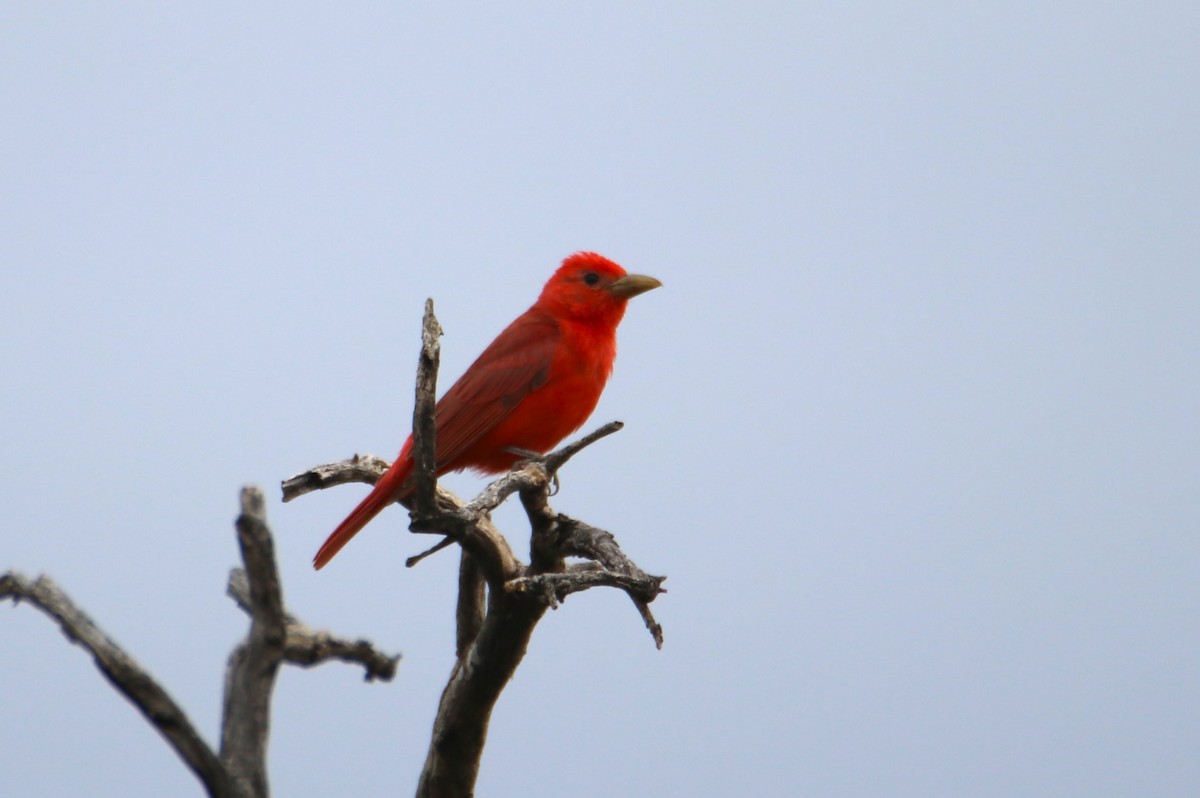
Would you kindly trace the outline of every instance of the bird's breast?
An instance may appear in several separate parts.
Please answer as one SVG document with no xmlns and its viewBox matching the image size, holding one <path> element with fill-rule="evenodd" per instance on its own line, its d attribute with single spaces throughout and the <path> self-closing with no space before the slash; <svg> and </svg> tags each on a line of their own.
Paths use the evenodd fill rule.
<svg viewBox="0 0 1200 798">
<path fill-rule="evenodd" d="M 512 410 L 481 442 L 478 451 L 493 453 L 486 463 L 471 463 L 478 468 L 494 471 L 507 469 L 518 458 L 503 452 L 508 448 L 520 448 L 544 453 L 551 450 L 586 421 L 597 405 L 613 366 L 615 355 L 615 335 L 600 335 L 588 330 L 577 331 L 567 327 L 555 351 L 544 383 L 537 389 L 524 396 Z"/>
</svg>

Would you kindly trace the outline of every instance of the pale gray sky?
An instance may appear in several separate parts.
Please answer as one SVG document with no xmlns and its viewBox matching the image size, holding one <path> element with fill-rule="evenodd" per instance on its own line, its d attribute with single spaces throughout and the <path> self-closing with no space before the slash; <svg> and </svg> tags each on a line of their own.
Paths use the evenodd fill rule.
<svg viewBox="0 0 1200 798">
<path fill-rule="evenodd" d="M 480 796 L 1188 796 L 1200 793 L 1200 423 L 1200 267 L 1200 7 L 1194 3 L 608 4 L 101 5 L 10 3 L 0 11 L 0 350 L 4 504 L 0 567 L 50 573 L 216 737 L 224 659 L 246 623 L 222 591 L 236 554 L 232 523 L 243 482 L 267 489 L 289 609 L 307 621 L 406 655 L 396 683 L 366 686 L 350 667 L 284 671 L 276 695 L 270 770 L 276 795 L 409 794 L 416 782 L 439 692 L 451 664 L 455 557 L 443 555 L 410 572 L 401 563 L 428 541 L 407 535 L 402 511 L 386 512 L 321 574 L 308 567 L 315 548 L 364 492 L 353 486 L 280 505 L 278 480 L 308 466 L 363 451 L 393 457 L 406 435 L 422 300 L 434 296 L 445 331 L 443 385 L 528 303 L 563 255 L 586 247 L 666 283 L 631 303 L 616 371 L 593 422 L 624 419 L 627 429 L 570 465 L 554 507 L 613 530 L 640 565 L 671 577 L 656 609 L 667 639 L 657 653 L 625 596 L 597 589 L 546 617 L 496 713 L 478 787 Z M 40 614 L 6 607 L 0 626 L 0 795 L 201 795 L 177 757 Z M 518 512 L 499 516 L 524 550 Z M 468 475 L 449 482 L 465 492 L 483 484 Z"/>
</svg>

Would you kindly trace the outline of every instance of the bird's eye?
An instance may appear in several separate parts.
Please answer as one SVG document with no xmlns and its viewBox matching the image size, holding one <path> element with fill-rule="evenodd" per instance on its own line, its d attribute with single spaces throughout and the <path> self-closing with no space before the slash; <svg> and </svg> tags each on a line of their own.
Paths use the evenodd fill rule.
<svg viewBox="0 0 1200 798">
<path fill-rule="evenodd" d="M 593 286 L 599 282 L 599 275 L 595 272 L 589 271 L 584 274 L 583 279 L 586 284 Z"/>
</svg>

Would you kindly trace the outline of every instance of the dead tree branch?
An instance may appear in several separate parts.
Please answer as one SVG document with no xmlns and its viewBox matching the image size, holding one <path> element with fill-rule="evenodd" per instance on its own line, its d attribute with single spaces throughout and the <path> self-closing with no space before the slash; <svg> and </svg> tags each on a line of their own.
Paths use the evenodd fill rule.
<svg viewBox="0 0 1200 798">
<path fill-rule="evenodd" d="M 113 640 L 106 635 L 45 575 L 31 581 L 16 572 L 0 573 L 0 597 L 31 603 L 56 621 L 68 639 L 86 648 L 101 672 L 145 716 L 196 775 L 212 798 L 266 798 L 269 792 L 266 771 L 266 755 L 272 690 L 280 663 L 288 662 L 308 667 L 334 658 L 363 665 L 367 680 L 394 678 L 399 657 L 380 654 L 368 641 L 347 642 L 326 632 L 312 630 L 285 612 L 271 534 L 266 522 L 263 496 L 259 489 L 247 486 L 241 493 L 241 510 L 236 525 L 245 569 L 236 569 L 230 576 L 228 593 L 252 618 L 248 636 L 232 651 L 227 665 L 220 754 L 214 752 L 163 687 Z"/>
<path fill-rule="evenodd" d="M 413 417 L 413 436 L 416 486 L 413 505 L 418 515 L 434 512 L 436 479 L 436 436 L 435 407 L 437 374 L 440 362 L 440 347 L 438 339 L 443 332 L 434 315 L 432 299 L 426 299 L 422 331 L 422 346 L 418 364 Z"/>
<path fill-rule="evenodd" d="M 364 667 L 364 681 L 389 681 L 395 677 L 400 656 L 389 656 L 377 651 L 369 641 L 362 639 L 352 641 L 332 635 L 329 631 L 313 629 L 289 614 L 284 613 L 285 631 L 284 660 L 290 664 L 306 668 L 316 666 L 334 659 Z M 251 606 L 248 577 L 244 568 L 231 569 L 227 586 L 227 593 L 244 611 L 251 612 Z"/>
<path fill-rule="evenodd" d="M 237 796 L 224 765 L 195 728 L 186 714 L 159 683 L 113 640 L 100 630 L 49 577 L 43 575 L 32 581 L 14 571 L 0 575 L 0 598 L 10 598 L 17 604 L 24 600 L 41 610 L 58 623 L 68 640 L 81 646 L 91 654 L 97 667 L 110 683 L 130 701 L 160 733 L 204 785 L 210 797 Z"/>
<path fill-rule="evenodd" d="M 248 795 L 267 795 L 266 748 L 268 742 L 270 701 L 279 667 L 284 658 L 285 626 L 282 597 L 271 538 L 266 528 L 264 498 L 258 488 L 243 488 L 241 495 L 241 511 L 236 524 L 239 543 L 248 578 L 251 603 L 251 626 L 246 639 L 235 647 L 229 658 L 226 672 L 221 743 L 221 759 L 242 792 Z"/>
<path fill-rule="evenodd" d="M 441 333 L 430 302 L 426 305 L 414 411 L 413 452 L 419 498 L 410 503 L 410 532 L 441 534 L 462 548 L 456 642 L 457 662 L 444 689 L 434 723 L 430 747 L 417 790 L 419 798 L 456 798 L 472 795 L 491 713 L 501 692 L 521 662 L 534 629 L 548 607 L 556 607 L 569 594 L 597 586 L 617 587 L 631 597 L 659 648 L 663 644 L 662 630 L 649 610 L 649 603 L 662 592 L 663 577 L 647 575 L 622 553 L 612 534 L 553 512 L 547 500 L 558 470 L 581 449 L 622 428 L 620 421 L 608 424 L 582 439 L 544 456 L 531 456 L 488 486 L 468 504 L 436 485 L 434 398 L 438 357 L 437 338 Z M 387 469 L 387 463 L 371 456 L 356 456 L 351 460 L 320 466 L 283 481 L 284 501 L 335 484 L 358 481 L 374 484 Z M 530 565 L 522 562 L 490 519 L 491 512 L 513 493 L 519 493 L 531 526 Z M 442 543 L 408 561 L 410 566 L 442 547 Z M 566 557 L 583 557 L 590 563 L 566 566 Z"/>
<path fill-rule="evenodd" d="M 314 491 L 345 484 L 358 483 L 374 484 L 387 470 L 390 465 L 388 461 L 374 455 L 354 455 L 350 460 L 318 466 L 284 480 L 282 484 L 282 498 L 285 502 Z"/>
</svg>

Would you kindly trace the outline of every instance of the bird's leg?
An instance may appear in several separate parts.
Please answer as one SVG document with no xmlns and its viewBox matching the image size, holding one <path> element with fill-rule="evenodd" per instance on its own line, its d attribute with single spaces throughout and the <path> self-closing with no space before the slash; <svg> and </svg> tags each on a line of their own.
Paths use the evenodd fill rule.
<svg viewBox="0 0 1200 798">
<path fill-rule="evenodd" d="M 519 447 L 506 447 L 505 451 L 516 455 L 521 458 L 521 462 L 530 462 L 542 465 L 547 467 L 547 455 L 531 450 L 526 449 Z M 559 489 L 559 481 L 557 471 L 548 469 L 551 483 L 548 495 L 555 496 Z"/>
</svg>

